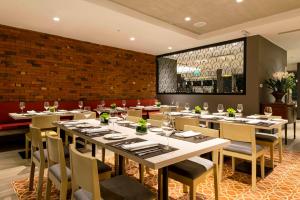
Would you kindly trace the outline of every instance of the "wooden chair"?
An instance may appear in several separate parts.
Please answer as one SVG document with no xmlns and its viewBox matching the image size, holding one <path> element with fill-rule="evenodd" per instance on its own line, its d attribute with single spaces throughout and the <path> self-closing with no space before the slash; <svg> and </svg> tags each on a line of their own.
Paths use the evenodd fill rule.
<svg viewBox="0 0 300 200">
<path fill-rule="evenodd" d="M 142 110 L 129 109 L 127 112 L 128 116 L 132 116 L 140 118 L 142 118 Z"/>
<path fill-rule="evenodd" d="M 160 113 L 170 113 L 171 111 L 171 107 L 167 106 L 168 107 L 160 107 Z"/>
<path fill-rule="evenodd" d="M 184 125 L 199 126 L 199 120 L 196 118 L 179 117 L 175 117 L 175 128 L 177 131 L 181 131 L 184 130 Z"/>
<path fill-rule="evenodd" d="M 52 136 L 47 134 L 47 138 L 48 166 L 48 175 L 46 193 L 46 200 L 50 200 L 51 187 L 53 183 L 60 191 L 60 200 L 66 200 L 67 198 L 67 190 L 72 188 L 71 187 L 71 173 L 70 169 L 66 166 L 65 155 L 63 144 L 61 138 Z"/>
<path fill-rule="evenodd" d="M 47 116 L 36 116 L 32 117 L 32 122 L 30 126 L 35 127 L 41 129 L 41 136 L 43 140 L 44 140 L 46 136 L 46 132 L 49 134 L 57 136 L 59 132 L 51 130 L 56 128 L 52 123 L 55 121 L 59 121 L 60 119 L 61 118 L 57 115 L 49 115 Z M 30 140 L 31 142 L 31 133 L 29 130 L 29 132 L 25 134 L 25 158 L 28 159 L 29 145 Z"/>
<path fill-rule="evenodd" d="M 88 112 L 82 113 L 75 113 L 73 117 L 73 120 L 77 120 L 88 119 L 95 119 L 96 117 L 96 112 L 90 111 L 89 112 L 90 114 L 91 115 L 86 118 L 85 114 Z"/>
<path fill-rule="evenodd" d="M 140 119 L 143 119 L 141 117 L 131 116 L 127 116 L 126 120 L 128 121 L 137 123 Z"/>
<path fill-rule="evenodd" d="M 149 113 L 149 118 L 155 120 L 164 120 L 165 119 L 165 115 L 162 113 Z"/>
<path fill-rule="evenodd" d="M 235 158 L 247 160 L 252 162 L 252 190 L 255 191 L 256 189 L 256 168 L 257 158 L 260 158 L 261 170 L 261 177 L 264 178 L 265 173 L 265 169 L 264 148 L 261 146 L 256 144 L 255 133 L 255 127 L 250 125 L 226 123 L 225 122 L 220 124 L 220 132 L 221 138 L 223 138 L 231 140 L 231 144 L 220 151 L 220 180 L 222 177 L 223 163 L 224 155 L 232 157 L 232 167 L 233 173 L 235 170 Z"/>
<path fill-rule="evenodd" d="M 157 127 L 161 127 L 163 122 L 164 121 L 160 120 L 149 119 L 146 121 L 152 125 L 152 126 Z"/>
<path fill-rule="evenodd" d="M 81 200 L 90 200 L 111 199 L 141 199 L 145 200 L 150 199 L 155 199 L 152 193 L 142 185 L 136 181 L 128 177 L 123 175 L 119 176 L 109 179 L 102 181 L 99 185 L 97 166 L 97 162 L 95 158 L 90 156 L 84 155 L 76 150 L 74 144 L 70 144 L 71 171 L 72 177 L 72 199 Z"/>
<path fill-rule="evenodd" d="M 190 189 L 190 200 L 196 200 L 196 189 L 198 184 L 202 181 L 206 179 L 206 177 L 213 173 L 214 179 L 215 199 L 219 199 L 219 192 L 218 169 L 218 151 L 213 151 L 213 161 L 208 160 L 200 157 L 194 157 L 189 159 L 172 165 L 168 167 L 169 171 L 168 176 L 171 178 L 184 184 L 183 191 L 187 192 L 187 185 Z M 197 127 L 199 126 L 184 125 L 184 131 L 193 131 L 202 133 L 204 135 L 212 137 L 219 137 L 219 131 L 217 130 L 205 128 Z"/>
<path fill-rule="evenodd" d="M 31 141 L 31 165 L 29 181 L 29 191 L 33 190 L 34 177 L 35 169 L 36 165 L 39 169 L 39 173 L 37 191 L 37 199 L 42 199 L 42 190 L 44 174 L 44 171 L 46 167 L 47 157 L 47 150 L 43 148 L 43 143 L 41 131 L 40 129 L 32 126 L 30 127 L 30 131 L 31 137 L 30 135 Z"/>
</svg>

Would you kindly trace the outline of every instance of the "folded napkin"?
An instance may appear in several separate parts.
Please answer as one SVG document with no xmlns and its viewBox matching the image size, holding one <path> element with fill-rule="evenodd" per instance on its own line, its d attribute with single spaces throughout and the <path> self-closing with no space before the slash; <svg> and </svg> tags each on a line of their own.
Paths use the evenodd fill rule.
<svg viewBox="0 0 300 200">
<path fill-rule="evenodd" d="M 216 117 L 212 115 L 211 115 L 201 115 L 201 118 L 206 119 L 211 119 Z"/>
<path fill-rule="evenodd" d="M 253 119 L 254 120 L 250 120 L 245 123 L 252 124 L 257 124 L 261 122 L 261 120 Z"/>
<path fill-rule="evenodd" d="M 193 111 L 189 110 L 184 110 L 180 112 L 184 113 L 191 113 Z"/>
<path fill-rule="evenodd" d="M 174 116 L 183 114 L 180 112 L 170 112 L 169 115 L 173 115 Z"/>
<path fill-rule="evenodd" d="M 251 116 L 247 116 L 247 118 L 254 119 L 258 119 L 262 117 L 258 115 L 249 115 Z"/>
<path fill-rule="evenodd" d="M 107 132 L 110 130 L 106 127 L 103 127 L 99 128 L 93 128 L 83 129 L 81 130 L 82 132 L 91 133 L 103 132 Z"/>
<path fill-rule="evenodd" d="M 31 111 L 27 111 L 28 114 L 36 114 L 36 111 L 32 110 Z"/>
<path fill-rule="evenodd" d="M 134 151 L 136 150 L 148 148 L 156 146 L 160 145 L 159 144 L 159 143 L 151 141 L 142 141 L 144 142 L 139 142 L 131 144 L 123 145 L 122 144 L 122 148 L 130 151 Z"/>
<path fill-rule="evenodd" d="M 187 131 L 183 132 L 175 133 L 176 136 L 181 137 L 192 137 L 196 136 L 201 135 L 201 133 L 192 131 Z"/>
</svg>

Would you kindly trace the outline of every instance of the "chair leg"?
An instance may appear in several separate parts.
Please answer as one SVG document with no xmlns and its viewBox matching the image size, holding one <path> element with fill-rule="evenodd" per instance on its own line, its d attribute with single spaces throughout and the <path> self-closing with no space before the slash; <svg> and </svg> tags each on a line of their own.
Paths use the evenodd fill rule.
<svg viewBox="0 0 300 200">
<path fill-rule="evenodd" d="M 271 168 L 274 168 L 274 147 L 272 143 L 270 146 L 270 154 Z"/>
<path fill-rule="evenodd" d="M 44 166 L 40 166 L 39 169 L 38 185 L 37 190 L 37 199 L 42 199 L 42 188 L 43 184 L 44 172 Z"/>
<path fill-rule="evenodd" d="M 35 168 L 35 163 L 33 162 L 31 162 L 30 176 L 29 179 L 29 190 L 32 191 L 33 189 L 34 178 Z"/>
<path fill-rule="evenodd" d="M 222 180 L 222 176 L 223 168 L 223 164 L 224 156 L 222 150 L 220 150 L 220 157 L 219 172 L 219 184 Z"/>
<path fill-rule="evenodd" d="M 49 178 L 49 176 L 47 180 L 46 193 L 46 200 L 50 200 L 51 189 L 52 183 L 52 182 Z"/>
<path fill-rule="evenodd" d="M 182 185 L 183 187 L 183 192 L 186 193 L 188 192 L 188 186 L 184 184 Z"/>
<path fill-rule="evenodd" d="M 67 133 L 65 131 L 65 146 L 69 145 L 68 144 L 68 138 L 69 138 Z"/>
<path fill-rule="evenodd" d="M 29 155 L 28 157 L 29 151 L 29 138 L 28 140 L 27 136 L 25 136 L 25 159 L 28 159 Z"/>
<path fill-rule="evenodd" d="M 102 148 L 102 162 L 105 162 L 105 155 L 106 151 L 105 153 L 105 148 Z"/>
<path fill-rule="evenodd" d="M 264 179 L 265 177 L 265 158 L 263 154 L 260 158 L 260 163 L 261 167 L 260 165 L 261 169 L 261 178 Z"/>
<path fill-rule="evenodd" d="M 279 162 L 282 163 L 283 155 L 283 149 L 282 140 L 283 139 L 279 138 L 278 151 L 279 149 Z"/>
<path fill-rule="evenodd" d="M 60 200 L 66 200 L 67 198 L 67 188 L 68 190 L 67 185 L 69 183 L 65 182 L 63 183 L 61 183 L 60 192 Z"/>
<path fill-rule="evenodd" d="M 193 185 L 190 186 L 190 200 L 196 200 L 196 186 L 193 182 Z"/>
<path fill-rule="evenodd" d="M 252 161 L 252 191 L 255 191 L 256 189 L 256 159 L 255 157 Z"/>
<path fill-rule="evenodd" d="M 232 159 L 232 168 L 233 174 L 235 171 L 235 166 L 236 160 L 233 156 Z"/>
<path fill-rule="evenodd" d="M 145 169 L 144 165 L 140 164 L 139 165 L 139 173 L 140 183 L 144 183 L 144 167 Z"/>
<path fill-rule="evenodd" d="M 219 198 L 219 185 L 218 176 L 218 172 L 217 165 L 214 165 L 213 171 L 214 173 L 214 182 L 215 196 L 215 200 L 218 200 Z"/>
<path fill-rule="evenodd" d="M 150 168 L 149 167 L 145 167 L 147 175 L 148 174 L 150 174 Z"/>
</svg>

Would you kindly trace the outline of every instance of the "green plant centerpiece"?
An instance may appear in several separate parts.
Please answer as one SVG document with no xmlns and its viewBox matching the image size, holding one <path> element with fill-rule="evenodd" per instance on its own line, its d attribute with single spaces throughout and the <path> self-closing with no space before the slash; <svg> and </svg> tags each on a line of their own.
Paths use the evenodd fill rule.
<svg viewBox="0 0 300 200">
<path fill-rule="evenodd" d="M 285 95 L 289 89 L 293 89 L 296 85 L 296 81 L 295 76 L 293 73 L 283 72 L 275 72 L 274 74 L 273 72 L 272 78 L 265 80 L 265 84 L 266 84 L 268 88 L 272 90 L 272 93 L 270 93 L 274 96 L 275 100 L 275 103 L 282 103 L 282 99 Z"/>
<path fill-rule="evenodd" d="M 161 102 L 157 101 L 156 104 L 157 107 L 160 107 L 161 106 Z"/>
<path fill-rule="evenodd" d="M 54 106 L 50 106 L 49 109 L 50 112 L 55 112 L 56 111 Z"/>
<path fill-rule="evenodd" d="M 227 111 L 229 117 L 235 117 L 236 110 L 232 108 L 228 108 Z"/>
<path fill-rule="evenodd" d="M 199 106 L 197 106 L 194 108 L 195 112 L 195 113 L 200 114 L 201 112 L 201 107 Z"/>
<path fill-rule="evenodd" d="M 137 134 L 138 134 L 142 135 L 147 133 L 147 121 L 143 119 L 140 119 L 138 122 L 138 127 L 137 125 L 136 130 Z"/>
<path fill-rule="evenodd" d="M 116 109 L 117 105 L 116 107 L 116 103 L 113 103 L 110 105 L 111 109 Z"/>
<path fill-rule="evenodd" d="M 108 124 L 108 122 L 110 115 L 107 113 L 102 113 L 100 116 L 101 123 L 106 124 Z"/>
</svg>

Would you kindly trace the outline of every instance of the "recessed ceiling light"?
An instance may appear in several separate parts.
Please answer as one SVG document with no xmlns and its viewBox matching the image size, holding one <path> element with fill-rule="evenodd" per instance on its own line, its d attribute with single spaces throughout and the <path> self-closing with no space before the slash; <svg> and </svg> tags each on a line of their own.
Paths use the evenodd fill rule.
<svg viewBox="0 0 300 200">
<path fill-rule="evenodd" d="M 243 2 L 243 0 L 236 0 L 237 3 L 239 3 Z"/>
<path fill-rule="evenodd" d="M 58 17 L 53 17 L 53 21 L 58 22 L 60 21 L 60 18 Z"/>
<path fill-rule="evenodd" d="M 172 50 L 172 47 L 170 46 L 167 48 L 170 50 Z"/>
<path fill-rule="evenodd" d="M 184 20 L 187 21 L 191 21 L 191 17 L 185 17 Z"/>
<path fill-rule="evenodd" d="M 135 37 L 130 37 L 130 39 L 129 37 L 130 41 L 135 41 Z"/>
<path fill-rule="evenodd" d="M 199 28 L 203 27 L 207 25 L 207 23 L 203 21 L 200 21 L 195 23 L 192 25 L 196 27 Z"/>
</svg>

